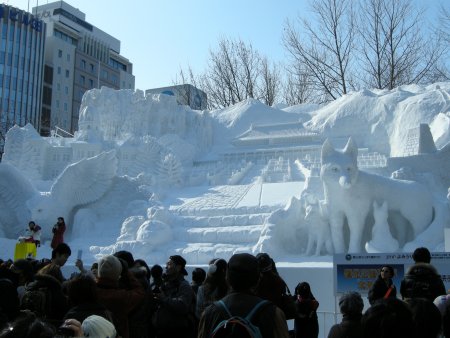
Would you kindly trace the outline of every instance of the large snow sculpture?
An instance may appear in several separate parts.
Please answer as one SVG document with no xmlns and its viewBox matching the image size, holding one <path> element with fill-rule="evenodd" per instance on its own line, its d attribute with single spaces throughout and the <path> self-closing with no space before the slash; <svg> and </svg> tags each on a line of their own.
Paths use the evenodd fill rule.
<svg viewBox="0 0 450 338">
<path fill-rule="evenodd" d="M 358 149 L 354 141 L 350 138 L 343 151 L 336 151 L 328 140 L 323 143 L 321 155 L 321 171 L 320 175 L 323 183 L 325 199 L 328 209 L 333 244 L 335 252 L 342 253 L 348 249 L 344 239 L 344 222 L 347 221 L 349 230 L 348 252 L 360 252 L 366 219 L 370 212 L 374 201 L 381 203 L 386 201 L 390 211 L 397 211 L 412 225 L 414 239 L 430 225 L 433 215 L 432 196 L 427 187 L 417 182 L 397 180 L 384 177 L 359 170 L 357 166 L 357 157 Z M 399 242 L 404 243 L 407 235 L 405 226 L 400 222 L 396 222 Z"/>
<path fill-rule="evenodd" d="M 49 191 L 39 193 L 24 176 L 6 163 L 0 163 L 0 170 L 3 174 L 0 181 L 0 193 L 8 198 L 1 198 L 0 210 L 5 211 L 8 207 L 12 207 L 13 212 L 2 213 L 2 218 L 8 217 L 5 221 L 1 219 L 2 228 L 10 228 L 10 224 L 17 224 L 10 230 L 4 231 L 13 236 L 22 228 L 26 221 L 32 219 L 43 227 L 44 238 L 51 233 L 51 228 L 57 217 L 63 216 L 70 225 L 77 207 L 85 206 L 98 200 L 112 187 L 117 169 L 117 160 L 114 149 L 91 158 L 84 159 L 67 167 L 56 180 Z M 27 219 L 17 216 L 20 210 Z M 14 213 L 16 214 L 15 219 L 18 223 L 10 223 L 14 218 Z"/>
</svg>

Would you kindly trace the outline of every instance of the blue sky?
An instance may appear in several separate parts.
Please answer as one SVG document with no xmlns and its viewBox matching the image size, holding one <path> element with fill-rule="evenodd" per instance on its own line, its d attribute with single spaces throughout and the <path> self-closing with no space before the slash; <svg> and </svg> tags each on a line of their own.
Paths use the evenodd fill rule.
<svg viewBox="0 0 450 338">
<path fill-rule="evenodd" d="M 200 73 L 205 69 L 210 48 L 215 49 L 219 40 L 224 37 L 235 39 L 239 38 L 246 42 L 251 42 L 260 53 L 275 61 L 285 60 L 286 56 L 281 40 L 283 28 L 286 19 L 295 19 L 299 14 L 308 17 L 308 0 L 188 0 L 165 1 L 143 0 L 119 1 L 115 0 L 65 0 L 69 4 L 85 13 L 87 21 L 121 41 L 121 54 L 129 59 L 133 64 L 137 90 L 172 85 L 181 66 L 185 70 L 189 64 L 195 72 Z M 3 0 L 8 4 L 26 10 L 29 3 L 30 9 L 38 4 L 45 4 L 53 1 L 19 0 Z M 420 4 L 435 7 L 440 0 L 417 0 Z"/>
</svg>

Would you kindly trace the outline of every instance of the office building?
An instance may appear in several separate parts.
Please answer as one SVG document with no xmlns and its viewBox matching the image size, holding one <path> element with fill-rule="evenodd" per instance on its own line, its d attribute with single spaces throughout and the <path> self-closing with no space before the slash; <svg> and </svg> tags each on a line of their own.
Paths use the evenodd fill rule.
<svg viewBox="0 0 450 338">
<path fill-rule="evenodd" d="M 40 5 L 32 9 L 32 13 L 46 24 L 44 88 L 44 98 L 42 108 L 42 122 L 40 128 L 41 135 L 49 135 L 51 130 L 61 129 L 72 135 L 78 128 L 79 109 L 84 92 L 90 89 L 105 86 L 115 89 L 134 89 L 135 79 L 132 73 L 132 65 L 127 58 L 120 55 L 120 41 L 86 21 L 86 14 L 61 0 L 56 2 Z"/>
<path fill-rule="evenodd" d="M 0 34 L 1 38 L 0 51 L 0 159 L 3 152 L 4 138 L 7 130 L 16 124 L 20 126 L 30 123 L 39 131 L 40 127 L 42 94 L 42 87 L 44 68 L 45 36 L 45 24 L 38 18 L 22 10 L 3 4 L 0 8 Z"/>
</svg>

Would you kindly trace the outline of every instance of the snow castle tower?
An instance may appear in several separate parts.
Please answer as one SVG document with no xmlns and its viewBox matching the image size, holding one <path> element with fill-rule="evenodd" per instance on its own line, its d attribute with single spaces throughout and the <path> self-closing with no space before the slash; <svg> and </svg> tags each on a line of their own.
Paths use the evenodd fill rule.
<svg viewBox="0 0 450 338">
<path fill-rule="evenodd" d="M 407 139 L 404 151 L 403 156 L 410 156 L 414 155 L 423 154 L 435 153 L 437 150 L 428 124 L 420 124 L 419 127 L 413 128 L 409 130 L 407 135 Z"/>
</svg>

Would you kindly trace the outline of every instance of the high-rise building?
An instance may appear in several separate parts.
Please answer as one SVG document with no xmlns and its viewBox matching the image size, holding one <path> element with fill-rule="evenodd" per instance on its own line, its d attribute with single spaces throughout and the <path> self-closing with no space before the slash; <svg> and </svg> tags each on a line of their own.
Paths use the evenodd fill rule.
<svg viewBox="0 0 450 338">
<path fill-rule="evenodd" d="M 82 97 L 86 90 L 105 86 L 115 89 L 134 89 L 135 79 L 132 73 L 132 63 L 120 54 L 120 41 L 86 21 L 86 14 L 61 0 L 56 2 L 40 5 L 32 9 L 32 13 L 46 23 L 44 90 L 40 131 L 42 135 L 49 135 L 50 131 L 59 128 L 73 134 L 78 128 L 79 109 Z"/>
<path fill-rule="evenodd" d="M 22 10 L 3 4 L 0 8 L 0 34 L 1 38 L 0 51 L 0 155 L 3 151 L 4 139 L 7 130 L 16 124 L 20 126 L 30 123 L 39 131 L 40 127 L 42 94 L 42 85 L 44 69 L 45 34 L 45 23 L 35 16 Z"/>
</svg>

